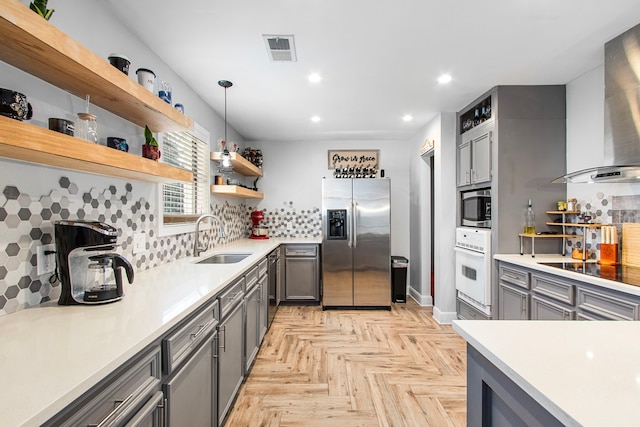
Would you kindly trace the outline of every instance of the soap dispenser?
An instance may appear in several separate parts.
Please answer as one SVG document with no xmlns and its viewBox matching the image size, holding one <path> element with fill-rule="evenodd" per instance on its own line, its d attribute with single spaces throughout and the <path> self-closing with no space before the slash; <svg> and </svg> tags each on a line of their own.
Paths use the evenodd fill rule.
<svg viewBox="0 0 640 427">
<path fill-rule="evenodd" d="M 524 232 L 526 234 L 534 234 L 536 233 L 535 228 L 535 214 L 532 209 L 532 202 L 530 198 L 528 201 L 528 207 L 526 213 L 525 211 Z"/>
</svg>

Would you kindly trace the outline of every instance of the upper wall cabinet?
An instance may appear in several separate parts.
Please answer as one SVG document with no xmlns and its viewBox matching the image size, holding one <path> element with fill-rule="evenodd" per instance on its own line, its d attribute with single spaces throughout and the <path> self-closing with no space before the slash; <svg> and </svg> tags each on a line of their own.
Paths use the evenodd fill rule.
<svg viewBox="0 0 640 427">
<path fill-rule="evenodd" d="M 153 132 L 191 129 L 194 125 L 192 120 L 134 81 L 87 48 L 74 40 L 16 0 L 2 0 L 0 11 L 0 60 L 12 65 L 81 98 L 89 95 L 92 103 L 142 127 L 148 125 Z M 193 175 L 189 172 L 105 147 L 93 145 L 86 148 L 84 141 L 34 126 L 2 117 L 0 123 L 0 156 L 66 168 L 125 178 L 156 182 L 193 181 Z"/>
</svg>

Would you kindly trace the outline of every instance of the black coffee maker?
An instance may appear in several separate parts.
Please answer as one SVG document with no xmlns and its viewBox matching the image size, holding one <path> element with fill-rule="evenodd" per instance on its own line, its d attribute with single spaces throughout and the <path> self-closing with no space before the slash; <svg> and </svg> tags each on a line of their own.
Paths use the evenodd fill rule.
<svg viewBox="0 0 640 427">
<path fill-rule="evenodd" d="M 124 295 L 121 270 L 124 267 L 129 283 L 133 283 L 134 272 L 132 266 L 127 259 L 113 251 L 117 245 L 117 229 L 107 224 L 94 221 L 77 221 L 61 220 L 54 223 L 58 274 L 61 284 L 61 293 L 58 304 L 62 305 L 85 304 L 99 304 L 120 300 Z"/>
</svg>

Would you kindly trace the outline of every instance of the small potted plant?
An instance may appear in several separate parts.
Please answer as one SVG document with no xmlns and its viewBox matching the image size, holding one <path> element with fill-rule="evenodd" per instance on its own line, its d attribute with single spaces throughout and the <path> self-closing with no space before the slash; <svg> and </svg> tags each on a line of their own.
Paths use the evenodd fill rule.
<svg viewBox="0 0 640 427">
<path fill-rule="evenodd" d="M 48 0 L 35 0 L 29 4 L 30 10 L 32 10 L 43 18 L 48 21 L 52 15 L 55 9 L 47 9 Z"/>
<path fill-rule="evenodd" d="M 160 158 L 161 154 L 158 143 L 148 126 L 145 126 L 145 143 L 142 147 L 142 156 L 149 159 L 156 161 Z"/>
</svg>

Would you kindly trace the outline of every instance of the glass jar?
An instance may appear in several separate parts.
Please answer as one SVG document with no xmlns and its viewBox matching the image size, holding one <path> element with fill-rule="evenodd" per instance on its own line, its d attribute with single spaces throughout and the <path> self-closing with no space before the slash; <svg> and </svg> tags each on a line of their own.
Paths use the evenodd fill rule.
<svg viewBox="0 0 640 427">
<path fill-rule="evenodd" d="M 87 113 L 78 113 L 79 122 L 76 128 L 76 136 L 81 139 L 94 143 L 98 143 L 98 137 L 97 128 L 96 115 L 91 114 Z"/>
</svg>

